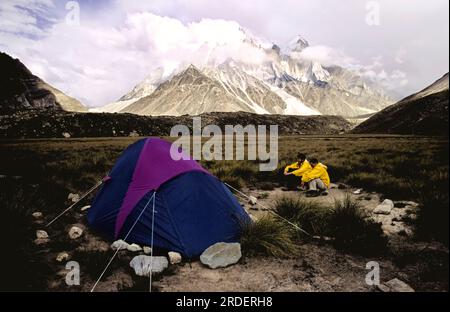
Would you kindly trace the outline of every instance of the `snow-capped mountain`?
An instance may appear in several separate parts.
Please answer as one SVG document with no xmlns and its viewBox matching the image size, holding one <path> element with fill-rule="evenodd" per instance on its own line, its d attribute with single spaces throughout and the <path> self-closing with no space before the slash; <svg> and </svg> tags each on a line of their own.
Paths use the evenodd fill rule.
<svg viewBox="0 0 450 312">
<path fill-rule="evenodd" d="M 149 77 L 140 83 L 129 93 L 121 97 L 118 101 L 91 111 L 116 112 L 125 112 L 146 115 L 172 115 L 199 114 L 207 112 L 226 112 L 243 111 L 261 114 L 328 115 L 354 116 L 377 112 L 393 102 L 376 86 L 370 83 L 353 71 L 337 66 L 325 66 L 316 61 L 308 60 L 302 57 L 302 53 L 310 44 L 303 38 L 298 36 L 292 40 L 284 51 L 276 45 L 267 43 L 242 31 L 243 33 L 242 45 L 247 58 L 241 59 L 230 57 L 220 61 L 216 58 L 212 57 L 197 65 L 188 64 L 169 74 L 160 68 L 151 73 Z M 215 50 L 222 47 L 212 46 L 209 54 L 214 55 Z"/>
</svg>

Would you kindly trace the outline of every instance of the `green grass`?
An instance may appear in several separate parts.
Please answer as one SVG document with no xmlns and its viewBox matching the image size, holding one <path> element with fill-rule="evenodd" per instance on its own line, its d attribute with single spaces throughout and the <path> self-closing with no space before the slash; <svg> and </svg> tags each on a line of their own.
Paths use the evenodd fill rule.
<svg viewBox="0 0 450 312">
<path fill-rule="evenodd" d="M 283 221 L 278 218 L 269 215 L 261 218 L 256 221 L 242 225 L 241 244 L 242 249 L 245 256 L 249 256 L 266 255 L 276 257 L 290 257 L 295 256 L 298 250 L 295 240 L 296 235 L 292 228 L 286 225 Z"/>
<path fill-rule="evenodd" d="M 427 173 L 430 175 L 428 180 L 415 181 L 411 184 L 411 188 L 416 192 L 419 199 L 420 208 L 418 218 L 416 222 L 418 239 L 436 239 L 448 245 L 449 241 L 449 185 L 449 180 L 448 171 L 440 170 L 435 170 Z"/>
<path fill-rule="evenodd" d="M 334 245 L 339 248 L 352 252 L 361 254 L 380 253 L 386 250 L 386 239 L 383 235 L 380 225 L 375 223 L 365 215 L 358 203 L 347 196 L 342 200 L 336 200 L 333 207 L 328 207 L 315 202 L 289 196 L 285 196 L 276 201 L 274 207 L 274 211 L 281 216 L 294 223 L 307 232 L 315 236 L 328 236 L 334 238 Z"/>
</svg>

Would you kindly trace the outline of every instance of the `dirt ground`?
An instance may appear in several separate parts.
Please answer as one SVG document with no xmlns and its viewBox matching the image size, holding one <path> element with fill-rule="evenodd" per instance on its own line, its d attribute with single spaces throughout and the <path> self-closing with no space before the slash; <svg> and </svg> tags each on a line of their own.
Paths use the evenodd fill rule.
<svg viewBox="0 0 450 312">
<path fill-rule="evenodd" d="M 299 255 L 292 259 L 254 258 L 243 259 L 239 264 L 227 268 L 212 270 L 207 268 L 198 262 L 178 266 L 171 275 L 162 277 L 155 285 L 160 291 L 272 291 L 286 292 L 313 291 L 361 292 L 378 291 L 377 286 L 370 286 L 365 282 L 366 276 L 370 270 L 365 267 L 369 261 L 377 261 L 380 266 L 380 279 L 381 283 L 397 278 L 408 283 L 418 290 L 430 287 L 440 290 L 446 285 L 418 284 L 413 276 L 414 266 L 399 267 L 387 256 L 369 258 L 355 255 L 346 254 L 337 250 L 326 243 L 319 241 L 313 240 L 300 246 Z M 448 256 L 448 249 L 437 243 L 425 245 L 412 240 L 413 229 L 409 225 L 402 222 L 393 222 L 392 219 L 399 215 L 400 210 L 414 209 L 414 202 L 397 202 L 401 208 L 394 208 L 391 217 L 376 215 L 372 213 L 375 208 L 384 199 L 380 195 L 372 192 L 368 193 L 363 191 L 355 193 L 356 189 L 339 189 L 334 185 L 328 195 L 310 199 L 327 204 L 333 204 L 335 200 L 343 199 L 347 195 L 361 202 L 361 206 L 375 219 L 383 224 L 383 229 L 388 237 L 391 247 L 401 253 L 399 246 L 413 250 L 435 249 Z M 245 194 L 260 198 L 257 205 L 252 205 L 239 196 L 249 214 L 257 218 L 269 212 L 263 207 L 270 207 L 279 197 L 288 195 L 295 196 L 306 196 L 302 193 L 297 191 L 284 191 L 281 187 L 271 191 L 245 190 Z M 399 235 L 403 231 L 408 235 Z"/>
<path fill-rule="evenodd" d="M 319 292 L 323 291 L 358 292 L 379 291 L 377 287 L 366 284 L 365 279 L 370 270 L 365 267 L 369 261 L 377 261 L 380 266 L 380 277 L 381 283 L 397 278 L 419 291 L 448 291 L 448 281 L 445 276 L 436 275 L 448 269 L 448 248 L 438 243 L 423 243 L 414 241 L 413 234 L 414 229 L 408 224 L 401 221 L 406 212 L 414 213 L 414 203 L 410 202 L 395 201 L 396 207 L 389 216 L 373 214 L 373 210 L 384 198 L 377 193 L 363 191 L 354 195 L 355 189 L 338 189 L 336 184 L 330 191 L 329 195 L 310 199 L 332 205 L 335 200 L 344 198 L 347 194 L 359 201 L 370 217 L 382 223 L 382 228 L 389 239 L 390 253 L 375 257 L 366 257 L 345 253 L 336 249 L 326 240 L 316 238 L 305 240 L 301 245 L 298 253 L 287 260 L 267 257 L 243 257 L 238 264 L 226 268 L 211 270 L 198 261 L 170 266 L 162 275 L 154 277 L 153 290 L 163 292 L 192 291 L 234 291 L 291 292 L 308 291 Z M 96 260 L 97 271 L 87 274 L 82 272 L 82 286 L 68 289 L 64 282 L 66 272 L 63 263 L 54 263 L 58 251 L 44 248 L 48 263 L 52 263 L 57 273 L 48 280 L 48 291 L 89 291 L 112 253 L 108 243 L 90 232 L 84 222 L 85 212 L 77 211 L 74 216 L 84 230 L 82 243 L 72 242 L 73 250 L 66 250 L 74 256 L 73 260 L 84 262 L 76 257 L 79 252 L 103 252 Z M 148 291 L 148 278 L 136 277 L 129 265 L 130 260 L 138 254 L 124 250 L 120 252 L 113 264 L 97 286 L 96 291 Z M 243 189 L 246 194 L 258 198 L 258 205 L 252 205 L 242 196 L 237 196 L 245 208 L 254 218 L 258 218 L 270 212 L 266 208 L 271 207 L 280 196 L 306 196 L 300 191 L 286 191 L 280 188 L 268 191 L 253 189 Z M 429 257 L 433 257 L 435 263 L 429 264 Z M 422 272 L 426 271 L 425 278 Z"/>
</svg>

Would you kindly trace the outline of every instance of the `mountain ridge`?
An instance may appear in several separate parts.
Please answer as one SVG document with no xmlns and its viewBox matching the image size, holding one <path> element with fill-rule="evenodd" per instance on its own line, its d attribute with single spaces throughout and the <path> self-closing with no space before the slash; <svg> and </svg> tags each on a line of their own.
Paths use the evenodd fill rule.
<svg viewBox="0 0 450 312">
<path fill-rule="evenodd" d="M 449 127 L 448 120 L 449 84 L 449 75 L 447 72 L 444 76 L 437 80 L 432 84 L 420 91 L 409 96 L 377 113 L 365 121 L 352 130 L 353 133 L 402 134 L 448 136 Z"/>
</svg>

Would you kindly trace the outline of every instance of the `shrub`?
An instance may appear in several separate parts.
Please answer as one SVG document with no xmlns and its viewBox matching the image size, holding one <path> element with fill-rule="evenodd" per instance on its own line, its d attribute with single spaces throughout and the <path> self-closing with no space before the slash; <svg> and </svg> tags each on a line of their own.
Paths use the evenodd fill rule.
<svg viewBox="0 0 450 312">
<path fill-rule="evenodd" d="M 255 221 L 242 225 L 241 240 L 241 244 L 244 255 L 250 256 L 259 255 L 266 255 L 276 257 L 288 257 L 297 253 L 298 249 L 294 241 L 295 233 L 290 226 L 281 220 L 273 216 L 265 216 Z"/>
</svg>

